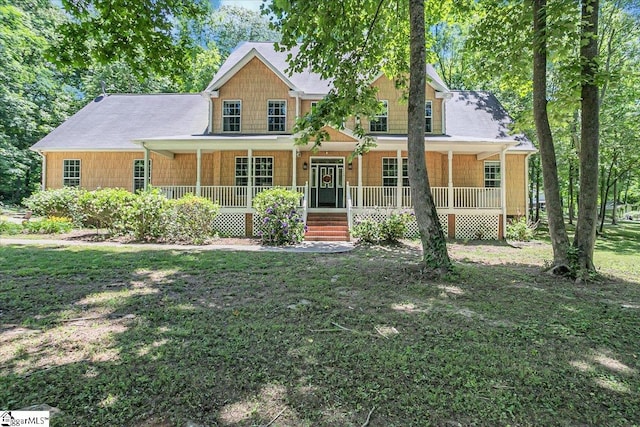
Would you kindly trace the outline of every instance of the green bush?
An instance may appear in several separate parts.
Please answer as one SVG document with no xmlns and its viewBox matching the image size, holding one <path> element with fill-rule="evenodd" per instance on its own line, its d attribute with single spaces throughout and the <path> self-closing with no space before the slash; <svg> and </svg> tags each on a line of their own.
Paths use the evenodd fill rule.
<svg viewBox="0 0 640 427">
<path fill-rule="evenodd" d="M 128 191 L 123 189 L 115 188 L 105 188 L 92 191 L 86 192 L 80 196 L 78 203 L 82 212 L 85 225 L 94 226 L 98 228 L 105 228 L 110 234 L 121 234 L 127 231 L 127 220 L 128 210 L 131 206 L 136 196 Z"/>
<path fill-rule="evenodd" d="M 169 241 L 192 243 L 193 244 L 201 244 L 210 238 L 215 237 L 216 233 L 214 226 L 214 221 L 220 210 L 220 206 L 205 198 L 199 197 L 188 194 L 180 199 L 170 201 L 170 208 L 167 210 L 165 239 Z"/>
<path fill-rule="evenodd" d="M 394 213 L 385 217 L 382 221 L 378 221 L 370 217 L 365 218 L 356 222 L 351 231 L 351 234 L 362 242 L 370 243 L 391 242 L 396 242 L 405 236 L 407 230 L 407 226 L 413 216 L 407 213 Z"/>
<path fill-rule="evenodd" d="M 155 240 L 166 235 L 166 225 L 167 212 L 171 206 L 168 199 L 157 189 L 148 189 L 150 190 L 139 192 L 132 200 L 131 205 L 126 208 L 124 227 L 127 232 L 131 233 L 136 240 Z"/>
<path fill-rule="evenodd" d="M 537 224 L 533 224 L 527 221 L 526 217 L 522 216 L 517 218 L 513 219 L 507 224 L 506 231 L 506 237 L 508 240 L 523 241 L 530 241 L 533 237 Z"/>
<path fill-rule="evenodd" d="M 41 220 L 31 221 L 25 221 L 23 225 L 25 231 L 31 234 L 57 234 L 70 232 L 73 228 L 73 224 L 70 219 L 63 217 L 49 217 Z"/>
<path fill-rule="evenodd" d="M 300 200 L 303 194 L 283 188 L 274 188 L 260 192 L 254 199 L 253 203 L 259 222 L 257 233 L 260 237 L 263 244 L 270 245 L 284 245 L 300 243 L 304 239 L 305 225 L 299 208 Z"/>
<path fill-rule="evenodd" d="M 83 222 L 82 211 L 79 205 L 79 199 L 86 191 L 77 187 L 65 187 L 60 189 L 52 189 L 36 192 L 22 202 L 34 215 L 48 217 L 61 217 L 70 218 L 74 223 L 79 225 Z"/>
<path fill-rule="evenodd" d="M 12 222 L 2 219 L 0 219 L 0 234 L 9 235 L 14 235 L 19 234 L 22 232 L 23 228 L 21 224 L 16 223 Z"/>
<path fill-rule="evenodd" d="M 356 221 L 351 231 L 351 235 L 356 238 L 358 238 L 361 242 L 372 243 L 378 243 L 382 241 L 381 232 L 381 227 L 379 222 L 370 217 L 367 217 L 363 219 Z"/>
</svg>

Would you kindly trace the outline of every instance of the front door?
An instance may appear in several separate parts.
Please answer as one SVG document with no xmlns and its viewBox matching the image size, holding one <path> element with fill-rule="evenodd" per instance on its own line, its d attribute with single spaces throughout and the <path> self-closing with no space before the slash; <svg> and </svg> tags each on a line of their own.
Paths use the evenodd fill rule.
<svg viewBox="0 0 640 427">
<path fill-rule="evenodd" d="M 319 185 L 318 192 L 318 207 L 336 207 L 336 186 L 336 172 L 337 166 L 333 165 L 319 165 L 318 169 L 319 173 L 318 180 Z"/>
<path fill-rule="evenodd" d="M 331 158 L 310 159 L 312 164 L 311 171 L 311 194 L 310 207 L 315 208 L 344 208 L 344 160 L 340 158 L 335 159 Z"/>
</svg>

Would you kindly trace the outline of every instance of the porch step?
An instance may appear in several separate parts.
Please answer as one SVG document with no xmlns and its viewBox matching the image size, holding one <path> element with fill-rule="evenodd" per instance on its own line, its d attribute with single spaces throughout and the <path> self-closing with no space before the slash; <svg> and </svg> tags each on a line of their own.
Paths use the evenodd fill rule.
<svg viewBox="0 0 640 427">
<path fill-rule="evenodd" d="M 350 241 L 347 216 L 343 213 L 331 214 L 333 213 L 310 213 L 307 217 L 307 230 L 305 234 L 305 240 L 310 241 Z"/>
</svg>

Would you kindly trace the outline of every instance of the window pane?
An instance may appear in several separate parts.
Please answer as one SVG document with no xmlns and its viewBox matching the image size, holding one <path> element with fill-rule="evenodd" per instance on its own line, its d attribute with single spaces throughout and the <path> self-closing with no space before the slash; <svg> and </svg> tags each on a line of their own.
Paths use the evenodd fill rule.
<svg viewBox="0 0 640 427">
<path fill-rule="evenodd" d="M 425 132 L 428 133 L 432 132 L 432 101 L 425 101 Z"/>
<path fill-rule="evenodd" d="M 501 179 L 500 162 L 492 161 L 486 161 L 484 165 L 484 186 L 490 188 L 495 188 L 500 187 L 501 183 Z"/>
<path fill-rule="evenodd" d="M 371 118 L 370 123 L 370 132 L 386 132 L 388 128 L 388 120 L 387 122 L 388 114 L 388 101 L 381 101 L 383 105 L 383 111 L 378 115 Z"/>
<path fill-rule="evenodd" d="M 80 159 L 64 159 L 63 162 L 63 186 L 71 186 L 75 187 L 80 186 Z"/>
<path fill-rule="evenodd" d="M 241 106 L 240 101 L 223 101 L 223 131 L 234 132 L 240 132 Z"/>
<path fill-rule="evenodd" d="M 267 115 L 268 127 L 268 131 L 273 131 L 284 132 L 286 128 L 286 101 L 268 101 Z"/>
</svg>

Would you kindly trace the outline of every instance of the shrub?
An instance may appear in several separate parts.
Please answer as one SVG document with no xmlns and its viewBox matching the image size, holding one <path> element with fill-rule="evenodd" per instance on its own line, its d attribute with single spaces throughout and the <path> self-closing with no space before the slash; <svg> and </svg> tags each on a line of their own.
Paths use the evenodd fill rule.
<svg viewBox="0 0 640 427">
<path fill-rule="evenodd" d="M 126 227 L 127 213 L 136 196 L 128 191 L 123 189 L 115 188 L 104 188 L 82 194 L 79 199 L 79 205 L 82 212 L 85 224 L 101 228 L 105 228 L 110 234 L 121 234 L 126 232 Z"/>
<path fill-rule="evenodd" d="M 168 199 L 157 189 L 148 189 L 150 190 L 139 192 L 132 200 L 131 205 L 126 208 L 124 227 L 137 240 L 154 240 L 164 236 L 166 232 L 166 224 L 167 212 L 170 207 Z"/>
<path fill-rule="evenodd" d="M 22 232 L 23 228 L 21 224 L 15 223 L 2 219 L 0 219 L 0 234 L 11 235 L 19 234 Z"/>
<path fill-rule="evenodd" d="M 67 233 L 73 229 L 73 224 L 70 219 L 63 217 L 57 217 L 53 216 L 41 220 L 25 222 L 23 226 L 25 231 L 34 234 L 54 234 Z"/>
<path fill-rule="evenodd" d="M 521 216 L 511 220 L 507 225 L 506 230 L 506 237 L 508 240 L 525 241 L 529 241 L 533 238 L 534 232 L 537 227 L 537 223 L 535 224 L 531 223 L 527 221 L 526 217 Z"/>
<path fill-rule="evenodd" d="M 381 227 L 379 222 L 370 217 L 367 217 L 363 219 L 356 222 L 351 231 L 351 234 L 362 242 L 371 243 L 378 243 L 382 240 L 381 233 Z"/>
<path fill-rule="evenodd" d="M 52 216 L 69 218 L 76 224 L 81 224 L 83 220 L 81 209 L 78 202 L 80 198 L 86 191 L 77 187 L 65 187 L 60 189 L 51 189 L 36 192 L 22 202 L 26 207 L 32 211 L 34 215 L 48 217 Z"/>
<path fill-rule="evenodd" d="M 357 221 L 351 231 L 352 235 L 357 238 L 362 242 L 370 243 L 391 242 L 396 242 L 405 236 L 407 230 L 407 226 L 410 221 L 412 216 L 407 213 L 397 213 L 395 212 L 390 215 L 385 217 L 382 221 L 377 221 L 370 217 Z"/>
<path fill-rule="evenodd" d="M 304 238 L 305 225 L 301 214 L 298 209 L 302 194 L 282 188 L 273 188 L 259 193 L 253 200 L 253 205 L 259 220 L 258 233 L 263 244 L 272 245 L 283 245 L 300 243 Z"/>
<path fill-rule="evenodd" d="M 178 241 L 196 244 L 202 244 L 209 238 L 214 237 L 216 233 L 214 226 L 214 219 L 219 214 L 220 206 L 207 199 L 189 194 L 180 199 L 170 201 L 170 208 L 167 212 L 167 216 L 165 220 L 167 224 L 165 238 L 170 241 Z"/>
</svg>

